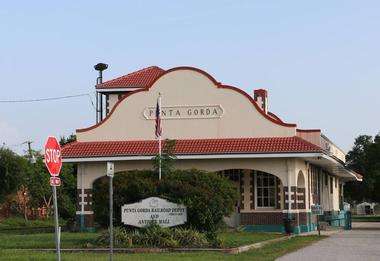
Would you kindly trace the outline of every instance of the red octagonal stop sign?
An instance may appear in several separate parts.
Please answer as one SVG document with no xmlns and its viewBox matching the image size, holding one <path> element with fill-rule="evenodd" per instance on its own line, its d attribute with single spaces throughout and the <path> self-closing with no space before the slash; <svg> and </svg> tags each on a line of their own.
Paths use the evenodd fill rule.
<svg viewBox="0 0 380 261">
<path fill-rule="evenodd" d="M 49 136 L 45 145 L 45 164 L 47 167 L 49 171 L 52 176 L 58 176 L 62 165 L 61 148 L 56 138 L 52 136 Z"/>
</svg>

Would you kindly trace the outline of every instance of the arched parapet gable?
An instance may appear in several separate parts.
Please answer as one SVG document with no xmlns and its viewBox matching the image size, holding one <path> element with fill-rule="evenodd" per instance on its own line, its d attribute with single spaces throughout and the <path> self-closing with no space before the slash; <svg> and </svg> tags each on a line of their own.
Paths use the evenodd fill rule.
<svg viewBox="0 0 380 261">
<path fill-rule="evenodd" d="M 284 123 L 264 113 L 257 105 L 251 96 L 236 87 L 221 84 L 204 71 L 190 67 L 179 67 L 166 71 L 149 86 L 143 89 L 129 93 L 117 103 L 103 121 L 91 127 L 77 130 L 78 141 L 140 140 L 154 140 L 154 109 L 156 105 L 158 94 L 161 93 L 162 101 L 162 114 L 163 138 L 177 139 L 194 138 L 219 138 L 242 137 L 290 137 L 295 136 L 296 125 Z M 239 124 L 243 128 L 234 128 Z"/>
</svg>

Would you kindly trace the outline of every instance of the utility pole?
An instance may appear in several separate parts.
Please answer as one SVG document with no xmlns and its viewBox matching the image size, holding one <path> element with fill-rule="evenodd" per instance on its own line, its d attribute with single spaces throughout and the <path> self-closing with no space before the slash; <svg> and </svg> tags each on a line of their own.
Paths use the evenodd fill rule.
<svg viewBox="0 0 380 261">
<path fill-rule="evenodd" d="M 24 219 L 26 220 L 28 219 L 27 210 L 27 189 L 25 185 L 23 185 L 23 191 L 24 215 Z M 29 158 L 29 162 L 33 164 L 35 163 L 35 159 L 32 153 L 31 144 L 34 142 L 32 141 L 26 141 L 20 144 L 28 144 L 28 150 Z"/>
<path fill-rule="evenodd" d="M 32 153 L 31 144 L 35 141 L 26 141 L 20 144 L 28 144 L 28 148 L 29 158 L 30 163 L 35 163 L 36 161 L 34 155 Z"/>
</svg>

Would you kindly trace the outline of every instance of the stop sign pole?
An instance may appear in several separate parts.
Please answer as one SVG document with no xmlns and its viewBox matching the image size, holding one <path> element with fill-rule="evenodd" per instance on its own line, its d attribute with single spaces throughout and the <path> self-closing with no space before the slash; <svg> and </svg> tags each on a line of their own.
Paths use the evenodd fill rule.
<svg viewBox="0 0 380 261">
<path fill-rule="evenodd" d="M 49 171 L 51 176 L 50 179 L 50 183 L 53 189 L 53 202 L 54 206 L 55 228 L 55 232 L 56 254 L 56 260 L 61 261 L 60 246 L 60 229 L 58 221 L 58 216 L 57 195 L 57 191 L 56 187 L 60 185 L 60 178 L 58 177 L 62 166 L 61 148 L 56 138 L 52 136 L 49 136 L 46 142 L 45 147 L 45 164 Z"/>
</svg>

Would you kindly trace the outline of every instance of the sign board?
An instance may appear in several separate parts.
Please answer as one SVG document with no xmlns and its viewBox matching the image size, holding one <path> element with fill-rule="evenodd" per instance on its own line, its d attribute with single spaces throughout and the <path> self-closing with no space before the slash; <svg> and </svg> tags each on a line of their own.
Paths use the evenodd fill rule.
<svg viewBox="0 0 380 261">
<path fill-rule="evenodd" d="M 220 118 L 224 115 L 224 110 L 221 105 L 185 105 L 169 106 L 165 106 L 161 107 L 161 118 L 170 120 L 171 119 L 207 119 Z M 147 107 L 143 110 L 143 114 L 146 120 L 155 120 L 156 107 Z"/>
<path fill-rule="evenodd" d="M 112 162 L 107 162 L 107 176 L 112 177 L 114 176 L 114 163 Z"/>
<path fill-rule="evenodd" d="M 323 215 L 323 210 L 321 205 L 311 205 L 311 210 L 312 214 L 317 215 Z"/>
<path fill-rule="evenodd" d="M 61 184 L 61 179 L 58 177 L 50 177 L 50 186 L 60 186 Z"/>
<path fill-rule="evenodd" d="M 122 221 L 124 224 L 133 226 L 138 227 L 143 227 L 147 225 L 153 224 L 157 224 L 162 227 L 170 227 L 179 225 L 183 224 L 187 222 L 187 209 L 185 205 L 173 203 L 161 198 L 155 197 L 150 197 L 136 203 L 123 205 L 121 209 Z"/>
<path fill-rule="evenodd" d="M 61 148 L 56 138 L 52 136 L 49 136 L 46 142 L 45 147 L 45 153 L 44 157 L 45 161 L 45 164 L 49 171 L 52 177 L 53 176 L 58 176 L 61 169 L 62 163 Z"/>
</svg>

